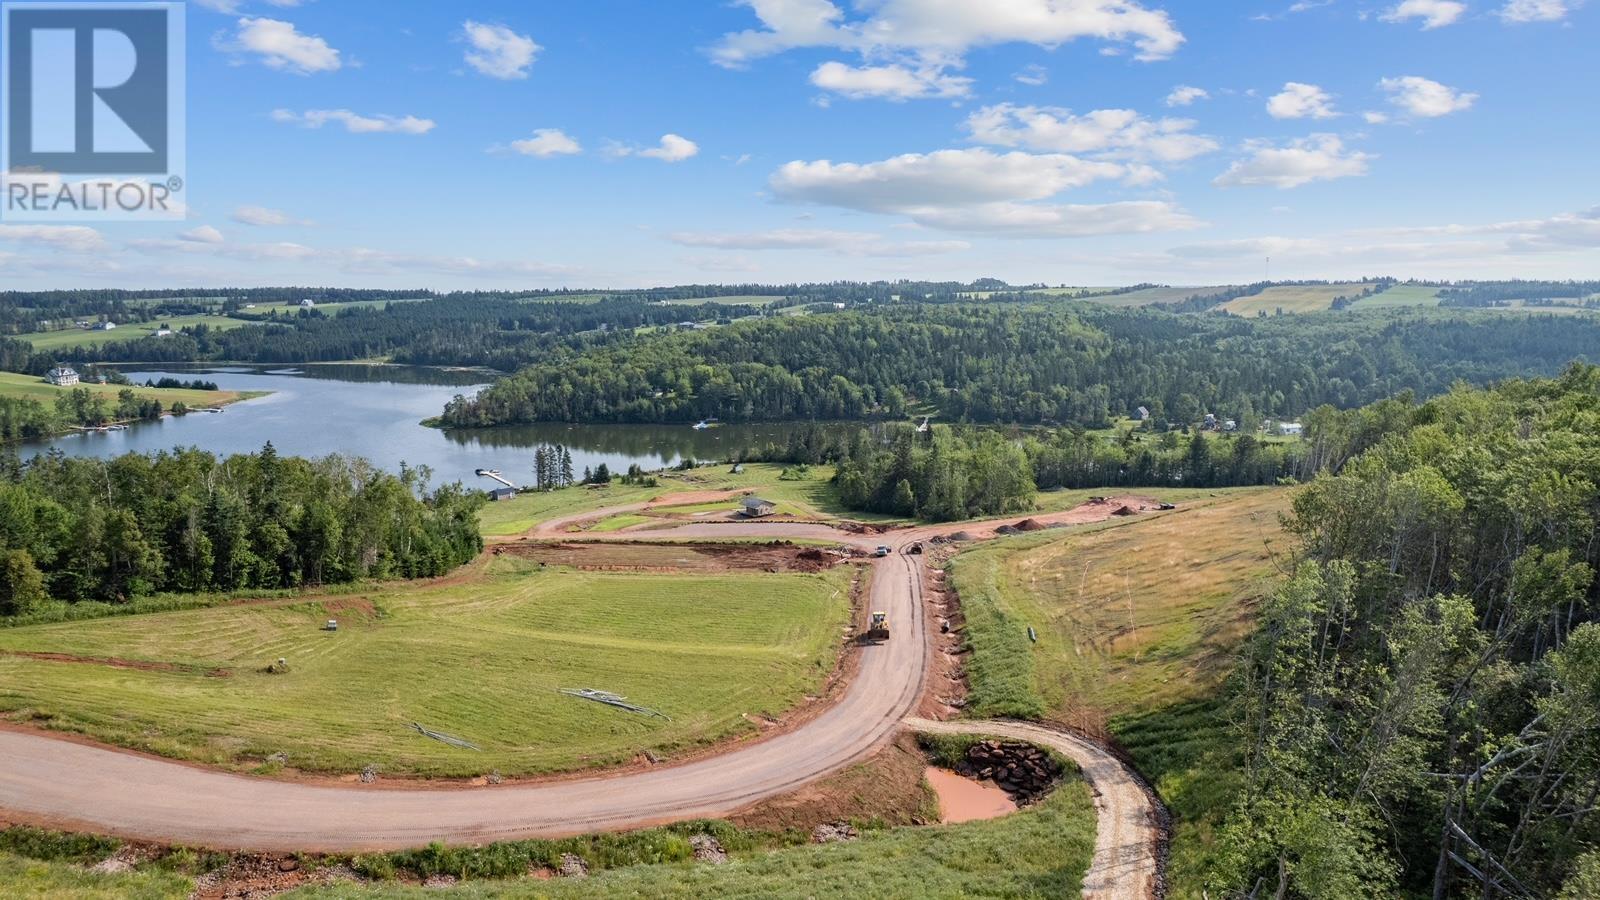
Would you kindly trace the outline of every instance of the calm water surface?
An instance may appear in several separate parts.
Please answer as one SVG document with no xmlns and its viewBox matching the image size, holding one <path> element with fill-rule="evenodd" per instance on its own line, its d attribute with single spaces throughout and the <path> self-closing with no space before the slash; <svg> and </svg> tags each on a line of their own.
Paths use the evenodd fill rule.
<svg viewBox="0 0 1600 900">
<path fill-rule="evenodd" d="M 337 453 L 362 457 L 393 471 L 402 463 L 431 466 L 436 483 L 460 480 L 474 484 L 476 468 L 496 468 L 517 484 L 532 481 L 532 447 L 561 443 L 571 449 L 577 471 L 604 463 L 616 471 L 636 463 L 647 469 L 673 465 L 683 458 L 724 459 L 745 448 L 786 441 L 796 424 L 723 426 L 697 432 L 687 426 L 555 424 L 447 431 L 421 426 L 422 419 L 437 415 L 454 395 L 475 393 L 486 382 L 483 374 L 391 366 L 318 365 L 299 367 L 174 367 L 126 372 L 137 383 L 166 376 L 213 381 L 224 390 L 273 392 L 269 396 L 233 404 L 220 414 L 198 413 L 132 425 L 127 431 L 69 435 L 19 446 L 23 458 L 53 448 L 75 457 L 105 457 L 192 445 L 220 454 L 255 452 L 270 440 L 281 454 L 314 457 Z"/>
</svg>

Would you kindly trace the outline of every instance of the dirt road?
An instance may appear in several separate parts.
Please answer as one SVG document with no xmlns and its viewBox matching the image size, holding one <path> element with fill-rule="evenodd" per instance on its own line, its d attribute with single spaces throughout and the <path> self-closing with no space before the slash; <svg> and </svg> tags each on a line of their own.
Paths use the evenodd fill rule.
<svg viewBox="0 0 1600 900">
<path fill-rule="evenodd" d="M 1097 813 L 1097 830 L 1094 856 L 1084 880 L 1083 897 L 1098 900 L 1144 900 L 1156 896 L 1160 877 L 1157 851 L 1162 831 L 1160 809 L 1135 771 L 1103 747 L 1071 733 L 1037 725 L 1014 722 L 968 720 L 945 722 L 908 718 L 907 726 L 919 731 L 942 734 L 966 734 L 1018 739 L 1057 750 L 1078 764 L 1093 791 Z"/>
<path fill-rule="evenodd" d="M 434 841 L 465 843 L 566 835 L 643 826 L 688 818 L 724 816 L 764 799 L 783 794 L 864 758 L 892 737 L 922 695 L 931 646 L 922 599 L 922 558 L 897 552 L 874 563 L 870 594 L 872 609 L 887 611 L 896 628 L 895 639 L 863 648 L 856 676 L 834 705 L 796 730 L 717 756 L 647 771 L 544 784 L 443 789 L 298 784 L 247 777 L 28 732 L 0 730 L 0 816 L 54 826 L 148 840 L 229 849 L 355 851 L 415 847 Z M 1140 840 L 1134 824 L 1155 814 L 1148 796 L 1118 787 L 1129 773 L 1097 757 L 1072 737 L 1041 729 L 1038 739 L 1083 760 L 1084 773 L 1100 789 L 1102 839 L 1111 842 L 1104 866 L 1097 851 L 1095 883 L 1119 892 L 1092 894 L 1105 897 L 1144 896 L 1121 892 L 1126 878 L 1142 878 L 1145 867 L 1132 843 Z M 907 528 L 880 535 L 850 534 L 820 524 L 751 523 L 691 524 L 658 533 L 662 538 L 820 538 L 860 547 L 889 546 L 897 551 L 952 528 Z M 962 525 L 960 530 L 976 537 L 991 535 L 1006 521 Z M 1038 519 L 1071 523 L 1096 520 L 1076 511 Z M 986 733 L 1013 734 L 994 725 Z"/>
</svg>

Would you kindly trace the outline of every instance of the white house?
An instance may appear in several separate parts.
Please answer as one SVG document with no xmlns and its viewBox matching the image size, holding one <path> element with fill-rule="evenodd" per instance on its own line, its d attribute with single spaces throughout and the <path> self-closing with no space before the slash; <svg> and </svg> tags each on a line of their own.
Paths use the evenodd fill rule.
<svg viewBox="0 0 1600 900">
<path fill-rule="evenodd" d="M 96 324 L 93 328 L 100 331 L 107 331 L 114 330 L 117 326 L 114 322 L 108 321 L 107 321 Z"/>
<path fill-rule="evenodd" d="M 1285 422 L 1279 424 L 1279 434 L 1286 436 L 1299 436 L 1303 434 L 1303 425 L 1298 422 Z"/>
<path fill-rule="evenodd" d="M 170 328 L 156 328 L 153 333 L 153 337 L 163 337 L 172 335 L 173 333 Z"/>
<path fill-rule="evenodd" d="M 771 501 L 756 497 L 746 497 L 743 502 L 741 512 L 745 517 L 758 518 L 771 515 L 775 512 L 776 504 Z"/>
<path fill-rule="evenodd" d="M 80 376 L 73 368 L 66 366 L 60 366 L 50 369 L 46 377 L 50 384 L 62 387 L 68 387 L 77 386 L 80 382 Z"/>
<path fill-rule="evenodd" d="M 303 308 L 314 308 L 317 303 L 313 300 L 308 298 L 299 301 L 299 306 Z"/>
</svg>

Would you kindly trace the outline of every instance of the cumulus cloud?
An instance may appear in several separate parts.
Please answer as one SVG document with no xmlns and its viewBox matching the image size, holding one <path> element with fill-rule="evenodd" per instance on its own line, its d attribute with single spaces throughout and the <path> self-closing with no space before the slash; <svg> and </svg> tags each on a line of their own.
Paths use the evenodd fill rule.
<svg viewBox="0 0 1600 900">
<path fill-rule="evenodd" d="M 1506 23 L 1517 24 L 1560 21 L 1564 19 L 1572 9 L 1581 4 L 1581 0 L 1510 0 L 1496 13 Z"/>
<path fill-rule="evenodd" d="M 671 163 L 677 163 L 696 156 L 699 152 L 699 147 L 695 142 L 676 134 L 669 133 L 662 136 L 656 147 L 644 148 L 614 143 L 604 151 L 610 155 L 618 157 L 635 156 L 656 159 Z"/>
<path fill-rule="evenodd" d="M 299 33 L 293 23 L 262 17 L 239 18 L 232 38 L 219 38 L 217 44 L 220 49 L 237 54 L 256 56 L 263 64 L 271 68 L 303 75 L 339 70 L 342 65 L 340 53 L 321 37 Z"/>
<path fill-rule="evenodd" d="M 230 217 L 235 223 L 258 227 L 310 225 L 309 221 L 298 219 L 281 210 L 252 205 L 241 205 L 235 209 Z"/>
<path fill-rule="evenodd" d="M 917 93 L 865 93 L 861 95 L 897 98 L 949 96 L 956 83 L 966 82 L 946 70 L 963 66 L 965 54 L 973 48 L 1020 42 L 1050 48 L 1084 37 L 1110 42 L 1106 49 L 1120 52 L 1120 46 L 1131 44 L 1140 60 L 1167 59 L 1185 40 L 1166 13 L 1130 0 L 991 0 L 980 4 L 942 0 L 882 0 L 853 4 L 854 16 L 833 0 L 737 0 L 754 12 L 762 27 L 726 34 L 709 51 L 714 62 L 730 68 L 744 67 L 751 61 L 798 48 L 832 48 L 859 53 L 866 64 L 863 69 L 901 69 L 894 77 L 903 83 L 906 72 L 917 73 L 921 81 L 942 86 Z M 887 72 L 873 77 L 888 78 Z"/>
<path fill-rule="evenodd" d="M 1474 93 L 1461 92 L 1440 83 L 1417 76 L 1405 76 L 1397 78 L 1384 78 L 1379 83 L 1380 88 L 1387 92 L 1391 103 L 1415 116 L 1424 117 L 1438 117 L 1470 108 L 1479 96 Z"/>
<path fill-rule="evenodd" d="M 422 135 L 432 130 L 437 124 L 432 120 L 409 115 L 397 116 L 384 114 L 361 115 L 346 109 L 310 110 L 300 113 L 285 109 L 277 109 L 272 114 L 273 120 L 281 123 L 296 124 L 315 129 L 331 123 L 342 124 L 348 132 L 361 134 L 370 133 L 394 133 L 412 135 Z"/>
<path fill-rule="evenodd" d="M 1467 9 L 1466 4 L 1452 0 L 1404 0 L 1398 4 L 1386 10 L 1380 17 L 1383 21 L 1399 23 L 1414 19 L 1421 19 L 1423 31 L 1446 26 L 1457 22 Z"/>
<path fill-rule="evenodd" d="M 502 80 L 516 80 L 525 79 L 541 47 L 528 36 L 516 33 L 505 25 L 480 23 L 468 19 L 463 24 L 463 35 L 470 48 L 465 55 L 465 62 L 480 74 Z"/>
<path fill-rule="evenodd" d="M 1323 119 L 1338 116 L 1332 105 L 1334 97 L 1316 85 L 1288 81 L 1281 92 L 1271 97 L 1267 104 L 1267 110 L 1272 117 L 1280 119 L 1309 118 Z"/>
<path fill-rule="evenodd" d="M 956 240 L 928 241 L 890 241 L 875 233 L 819 229 L 780 229 L 754 232 L 677 232 L 667 235 L 668 240 L 681 246 L 725 250 L 822 250 L 850 256 L 889 257 L 910 257 L 940 255 L 971 249 L 969 242 Z"/>
<path fill-rule="evenodd" d="M 1170 203 L 1150 201 L 1108 204 L 1101 206 L 1040 203 L 1068 190 L 1110 179 L 1141 180 L 1148 168 L 1104 160 L 1088 160 L 1067 154 L 998 153 L 984 148 L 903 155 L 871 163 L 837 163 L 827 160 L 789 162 L 771 175 L 768 184 L 777 198 L 787 202 L 823 205 L 871 213 L 905 215 L 918 224 L 945 230 L 994 233 L 1019 237 L 1068 236 L 1160 230 L 1193 226 L 1194 220 Z"/>
<path fill-rule="evenodd" d="M 1265 186 L 1283 189 L 1298 187 L 1312 182 L 1364 175 L 1372 155 L 1346 149 L 1338 136 L 1330 134 L 1316 134 L 1281 147 L 1262 143 L 1247 145 L 1251 155 L 1234 163 L 1212 182 L 1219 187 Z"/>
<path fill-rule="evenodd" d="M 974 140 L 986 144 L 1062 153 L 1091 153 L 1111 158 L 1149 159 L 1164 162 L 1178 162 L 1217 150 L 1217 141 L 1191 132 L 1196 122 L 1189 119 L 1166 118 L 1151 120 L 1132 110 L 1120 109 L 1095 110 L 1079 116 L 1060 108 L 1016 105 L 1003 103 L 983 108 L 969 115 L 964 125 Z"/>
<path fill-rule="evenodd" d="M 1210 99 L 1209 91 L 1198 87 L 1181 85 L 1174 88 L 1167 96 L 1165 102 L 1168 107 L 1184 107 L 1192 105 L 1196 101 Z"/>
<path fill-rule="evenodd" d="M 546 158 L 562 155 L 571 155 L 580 153 L 582 148 L 578 141 L 557 128 L 541 128 L 534 131 L 531 138 L 512 141 L 508 146 L 511 151 L 521 155 Z"/>
<path fill-rule="evenodd" d="M 853 67 L 838 61 L 822 63 L 811 75 L 810 80 L 814 86 L 854 99 L 878 98 L 900 101 L 919 98 L 952 98 L 968 96 L 972 79 L 947 74 L 938 67 L 928 66 L 913 68 L 901 64 Z"/>
</svg>

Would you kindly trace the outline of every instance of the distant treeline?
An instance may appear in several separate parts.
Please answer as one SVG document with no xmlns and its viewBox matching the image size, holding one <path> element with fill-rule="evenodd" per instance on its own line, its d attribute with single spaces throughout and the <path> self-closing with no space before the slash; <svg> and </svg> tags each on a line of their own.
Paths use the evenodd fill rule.
<svg viewBox="0 0 1600 900">
<path fill-rule="evenodd" d="M 1512 280 L 1499 282 L 1478 282 L 1463 286 L 1442 288 L 1438 294 L 1441 305 L 1449 307 L 1488 307 L 1508 305 L 1514 301 L 1533 301 L 1549 299 L 1569 300 L 1586 298 L 1600 294 L 1600 281 L 1548 281 Z"/>
<path fill-rule="evenodd" d="M 1308 456 L 1305 443 L 1269 444 L 1250 434 L 1227 436 L 1132 431 L 1115 440 L 1081 429 L 1011 434 L 992 428 L 934 426 L 924 433 L 906 424 L 881 424 L 840 435 L 837 429 L 797 429 L 786 444 L 758 449 L 744 457 L 748 460 L 802 464 L 833 463 L 836 467 L 833 483 L 847 509 L 944 521 L 1028 511 L 1034 507 L 1037 490 L 1096 487 L 1212 487 L 1273 484 L 1284 478 L 1305 475 Z"/>
<path fill-rule="evenodd" d="M 425 468 L 390 475 L 361 460 L 335 456 L 317 460 L 277 456 L 270 444 L 259 453 L 222 458 L 196 449 L 97 460 L 42 454 L 23 465 L 14 454 L 0 455 L 0 616 L 34 614 L 52 602 L 120 602 L 151 594 L 286 588 L 373 578 L 413 578 L 440 575 L 472 559 L 482 547 L 475 515 L 482 497 L 455 484 L 429 491 Z"/>
<path fill-rule="evenodd" d="M 1600 321 L 1542 316 L 1503 318 L 1421 311 L 1251 320 L 1219 316 L 1196 317 L 1080 304 L 1030 306 L 1002 305 L 900 305 L 876 311 L 753 320 L 711 330 L 621 338 L 591 347 L 554 347 L 545 359 L 492 386 L 474 398 L 457 398 L 443 411 L 442 424 L 467 427 L 536 422 L 688 423 L 713 417 L 728 421 L 897 418 L 924 408 L 948 422 L 1103 425 L 1144 405 L 1154 417 L 1187 425 L 1208 412 L 1246 422 L 1299 415 L 1324 403 L 1345 409 L 1408 390 L 1432 396 L 1460 379 L 1478 384 L 1516 375 L 1550 374 L 1600 348 Z"/>
</svg>

